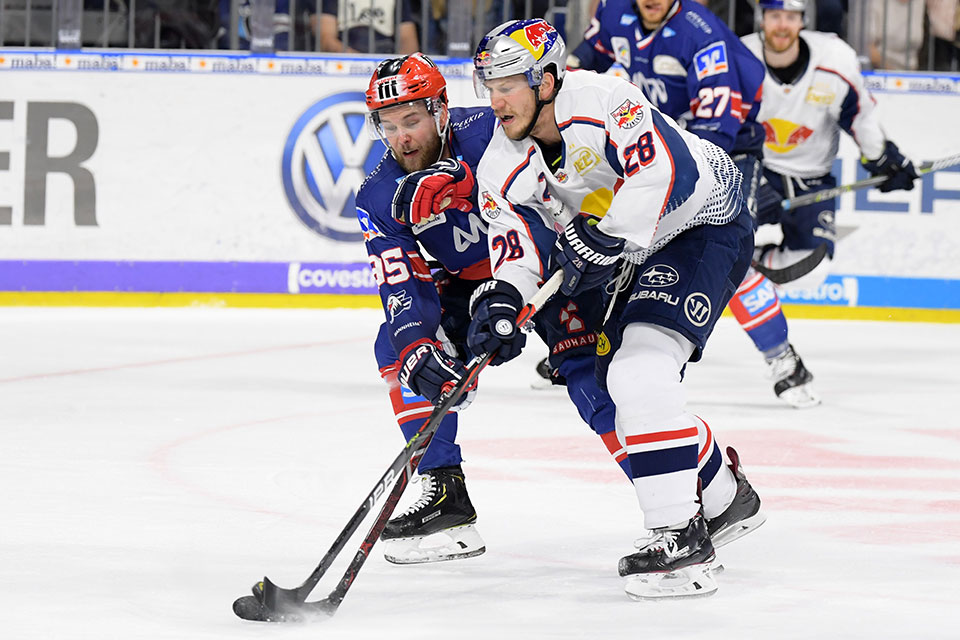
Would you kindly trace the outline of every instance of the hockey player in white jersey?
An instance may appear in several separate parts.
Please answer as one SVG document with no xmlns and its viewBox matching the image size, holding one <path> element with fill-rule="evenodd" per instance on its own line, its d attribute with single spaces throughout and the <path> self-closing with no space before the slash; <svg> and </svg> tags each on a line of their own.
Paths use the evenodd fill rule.
<svg viewBox="0 0 960 640">
<path fill-rule="evenodd" d="M 779 246 L 765 248 L 760 259 L 766 267 L 780 268 L 806 257 L 819 245 L 827 244 L 827 257 L 815 271 L 791 285 L 798 287 L 817 287 L 826 276 L 835 250 L 836 235 L 835 224 L 836 197 L 783 212 L 780 200 L 837 186 L 830 172 L 838 151 L 840 132 L 844 131 L 853 137 L 861 151 L 864 166 L 871 174 L 889 176 L 879 187 L 881 192 L 912 189 L 918 174 L 914 166 L 885 135 L 880 125 L 874 100 L 865 86 L 856 52 L 836 35 L 803 29 L 807 0 L 759 0 L 762 32 L 746 35 L 741 39 L 752 52 L 765 63 L 766 71 L 763 86 L 763 99 L 757 119 L 765 127 L 764 174 L 758 197 L 758 223 L 763 224 L 780 224 L 784 238 Z"/>
<path fill-rule="evenodd" d="M 558 33 L 543 19 L 505 22 L 481 40 L 474 60 L 477 94 L 488 96 L 500 124 L 478 167 L 481 212 L 490 224 L 488 237 L 495 280 L 480 286 L 472 295 L 468 343 L 475 352 L 497 349 L 515 354 L 520 341 L 511 321 L 524 300 L 554 269 L 563 269 L 565 296 L 598 287 L 606 291 L 607 314 L 598 343 L 598 377 L 616 404 L 616 433 L 629 459 L 630 474 L 651 537 L 619 562 L 628 595 L 638 599 L 708 595 L 717 589 L 711 570 L 715 547 L 763 523 L 759 499 L 742 472 L 735 450 L 728 449 L 729 467 L 706 421 L 686 411 L 682 374 L 687 362 L 699 360 L 709 334 L 751 262 L 754 228 L 741 196 L 740 173 L 722 149 L 683 130 L 653 107 L 637 86 L 618 78 L 580 71 L 565 72 L 565 47 Z"/>
</svg>

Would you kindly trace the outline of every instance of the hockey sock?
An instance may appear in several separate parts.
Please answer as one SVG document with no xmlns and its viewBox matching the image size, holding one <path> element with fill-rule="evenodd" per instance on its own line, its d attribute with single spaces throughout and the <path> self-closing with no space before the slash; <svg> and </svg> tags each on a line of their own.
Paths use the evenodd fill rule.
<svg viewBox="0 0 960 640">
<path fill-rule="evenodd" d="M 407 442 L 417 432 L 432 412 L 434 407 L 430 402 L 399 383 L 396 365 L 381 369 L 381 376 L 387 384 L 392 405 L 397 421 Z M 449 412 L 444 418 L 419 463 L 418 470 L 422 472 L 431 469 L 459 465 L 462 461 L 460 447 L 455 443 L 457 432 L 457 413 Z"/>
<path fill-rule="evenodd" d="M 626 450 L 616 434 L 615 409 L 613 402 L 608 393 L 600 388 L 596 381 L 594 357 L 588 357 L 571 357 L 564 360 L 559 367 L 559 373 L 565 379 L 568 395 L 584 421 L 602 440 L 607 449 L 629 479 L 631 476 Z"/>
<path fill-rule="evenodd" d="M 685 410 L 686 394 L 681 382 L 680 371 L 694 349 L 693 344 L 676 332 L 648 324 L 631 324 L 624 329 L 621 345 L 609 367 L 606 380 L 610 394 L 615 403 L 617 429 L 626 447 L 631 474 L 646 528 L 651 529 L 686 522 L 698 511 L 697 488 L 700 420 Z"/>
<path fill-rule="evenodd" d="M 747 276 L 729 303 L 729 307 L 735 317 L 759 350 L 765 354 L 787 343 L 788 334 L 787 321 L 781 309 L 780 302 L 774 286 L 766 277 L 750 269 Z"/>
<path fill-rule="evenodd" d="M 735 496 L 737 487 L 736 479 L 733 473 L 724 462 L 721 451 L 708 424 L 697 416 L 700 425 L 698 429 L 698 475 L 701 482 L 704 516 L 709 519 L 715 517 L 724 511 L 730 504 Z"/>
</svg>

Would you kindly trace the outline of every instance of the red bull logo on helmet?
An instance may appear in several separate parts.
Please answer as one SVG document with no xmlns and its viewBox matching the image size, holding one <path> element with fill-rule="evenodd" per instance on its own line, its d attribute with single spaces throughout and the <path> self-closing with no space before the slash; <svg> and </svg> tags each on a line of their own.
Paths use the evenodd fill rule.
<svg viewBox="0 0 960 640">
<path fill-rule="evenodd" d="M 522 21 L 516 24 L 517 29 L 508 36 L 517 42 L 533 54 L 535 60 L 540 60 L 548 46 L 553 44 L 557 37 L 557 33 L 549 24 L 542 20 L 536 20 L 532 21 Z"/>
<path fill-rule="evenodd" d="M 491 53 L 485 50 L 478 53 L 475 58 L 475 66 L 480 67 L 489 65 L 492 61 Z"/>
<path fill-rule="evenodd" d="M 634 127 L 642 122 L 644 115 L 641 104 L 636 104 L 629 100 L 626 100 L 611 113 L 617 126 L 622 129 L 629 129 Z"/>
</svg>

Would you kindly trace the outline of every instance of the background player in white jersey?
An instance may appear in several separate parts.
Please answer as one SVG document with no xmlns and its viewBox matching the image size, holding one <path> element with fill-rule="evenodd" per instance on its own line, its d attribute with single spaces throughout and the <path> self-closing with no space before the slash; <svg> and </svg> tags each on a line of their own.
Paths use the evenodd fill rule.
<svg viewBox="0 0 960 640">
<path fill-rule="evenodd" d="M 598 377 L 616 404 L 616 433 L 628 455 L 629 470 L 651 538 L 619 561 L 620 574 L 627 577 L 626 593 L 637 598 L 706 595 L 717 589 L 710 570 L 716 544 L 723 544 L 761 523 L 760 500 L 742 473 L 735 450 L 728 448 L 729 468 L 705 420 L 686 412 L 682 373 L 687 362 L 698 360 L 716 321 L 747 270 L 753 252 L 753 225 L 742 199 L 739 170 L 721 149 L 684 131 L 654 108 L 637 86 L 618 78 L 579 71 L 565 72 L 565 47 L 558 33 L 542 19 L 506 22 L 482 39 L 474 59 L 477 94 L 488 95 L 500 124 L 478 167 L 481 211 L 490 224 L 489 241 L 495 280 L 480 286 L 472 296 L 468 343 L 475 352 L 499 348 L 514 352 L 518 337 L 510 321 L 523 301 L 554 268 L 564 270 L 563 295 L 598 289 L 606 293 L 607 316 L 598 345 Z"/>
<path fill-rule="evenodd" d="M 762 102 L 758 118 L 766 130 L 764 150 L 764 175 L 758 195 L 758 217 L 760 224 L 780 224 L 784 241 L 778 246 L 765 248 L 759 258 L 765 266 L 780 268 L 806 257 L 819 245 L 827 244 L 827 257 L 833 259 L 836 239 L 835 221 L 836 197 L 783 212 L 780 200 L 837 186 L 830 172 L 837 154 L 841 129 L 851 135 L 860 148 L 864 166 L 871 174 L 890 176 L 878 188 L 884 192 L 900 189 L 911 190 L 918 175 L 914 166 L 885 135 L 880 125 L 874 100 L 865 86 L 856 52 L 834 34 L 803 30 L 806 0 L 760 0 L 762 33 L 745 35 L 742 40 L 766 65 Z M 829 260 L 824 260 L 816 270 L 792 285 L 800 287 L 818 286 L 829 271 Z"/>
</svg>

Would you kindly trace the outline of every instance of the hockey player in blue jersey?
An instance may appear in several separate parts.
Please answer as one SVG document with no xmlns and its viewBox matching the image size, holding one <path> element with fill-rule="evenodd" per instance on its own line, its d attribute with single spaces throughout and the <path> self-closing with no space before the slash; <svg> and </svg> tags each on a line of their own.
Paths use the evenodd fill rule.
<svg viewBox="0 0 960 640">
<path fill-rule="evenodd" d="M 489 108 L 448 108 L 445 82 L 438 68 L 426 55 L 418 54 L 383 61 L 372 76 L 366 95 L 369 130 L 390 149 L 359 189 L 356 200 L 358 216 L 386 317 L 374 345 L 381 376 L 387 383 L 395 415 L 407 440 L 430 414 L 446 383 L 458 381 L 465 371 L 469 297 L 478 284 L 492 277 L 486 223 L 482 222 L 474 176 L 477 165 L 493 133 L 496 120 Z M 389 522 L 383 534 L 386 559 L 399 564 L 430 562 L 480 555 L 486 548 L 475 527 L 476 512 L 468 496 L 456 438 L 458 415 L 453 411 L 445 417 L 419 465 L 423 488 L 421 497 L 407 511 Z M 600 308 L 598 292 L 573 299 L 554 299 L 538 313 L 537 332 L 550 347 L 582 418 L 598 433 L 616 458 L 619 454 L 610 397 L 599 389 L 592 372 Z M 475 389 L 456 408 L 461 411 L 473 400 Z M 504 349 L 492 363 L 496 364 L 511 355 Z M 437 262 L 428 265 L 425 252 Z M 504 245 L 505 256 L 515 249 Z"/>
<path fill-rule="evenodd" d="M 570 57 L 569 66 L 604 72 L 618 62 L 654 104 L 692 132 L 726 150 L 743 174 L 744 197 L 752 216 L 757 217 L 757 195 L 765 135 L 764 127 L 757 121 L 765 72 L 764 65 L 715 14 L 696 2 L 676 0 L 601 0 L 581 43 Z M 767 361 L 776 396 L 795 407 L 815 406 L 820 401 L 810 385 L 812 377 L 789 342 L 787 325 L 774 284 L 751 267 L 730 304 L 731 311 Z"/>
</svg>

